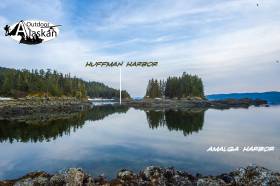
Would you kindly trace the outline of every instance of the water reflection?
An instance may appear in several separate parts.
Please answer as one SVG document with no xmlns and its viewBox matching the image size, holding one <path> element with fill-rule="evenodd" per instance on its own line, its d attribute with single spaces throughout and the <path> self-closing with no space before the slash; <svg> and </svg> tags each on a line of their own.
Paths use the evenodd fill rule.
<svg viewBox="0 0 280 186">
<path fill-rule="evenodd" d="M 16 118 L 12 120 L 0 120 L 0 142 L 7 142 L 13 143 L 14 141 L 21 142 L 40 142 L 54 140 L 65 135 L 70 135 L 71 132 L 75 132 L 77 129 L 82 128 L 86 121 L 94 121 L 101 120 L 110 115 L 116 113 L 125 113 L 129 110 L 126 106 L 112 105 L 104 105 L 102 106 L 95 106 L 89 111 L 85 112 L 60 114 L 35 115 Z M 185 136 L 190 134 L 193 132 L 197 132 L 202 129 L 204 120 L 204 111 L 202 110 L 195 111 L 171 110 L 161 111 L 149 110 L 145 111 L 149 127 L 153 129 L 160 127 L 167 127 L 169 130 L 182 131 Z"/>
<path fill-rule="evenodd" d="M 143 110 L 114 106 L 104 107 L 94 107 L 92 111 L 85 113 L 77 113 L 72 115 L 41 117 L 31 116 L 35 119 L 14 118 L 13 122 L 0 123 L 0 174 L 0 179 L 11 179 L 20 177 L 29 172 L 40 170 L 53 173 L 66 168 L 75 167 L 80 167 L 90 174 L 96 176 L 104 173 L 109 178 L 115 177 L 118 170 L 125 168 L 137 172 L 149 165 L 154 165 L 168 167 L 173 166 L 180 170 L 184 170 L 194 174 L 198 172 L 204 175 L 214 175 L 233 170 L 253 163 L 279 172 L 280 165 L 279 142 L 280 121 L 279 117 L 280 107 L 254 107 L 247 109 L 232 109 L 224 111 L 212 109 L 206 111 L 192 110 L 163 110 L 159 111 L 151 110 Z M 237 146 L 242 147 L 247 145 L 262 146 L 276 146 L 276 151 L 267 153 L 241 152 L 225 153 L 205 152 L 211 146 Z M 9 143 L 10 139 L 14 143 Z"/>
<path fill-rule="evenodd" d="M 126 113 L 128 109 L 127 107 L 120 106 L 106 105 L 108 106 L 93 107 L 90 111 L 84 112 L 74 113 L 60 114 L 34 115 L 15 118 L 12 120 L 4 120 L 0 121 L 0 142 L 4 142 L 8 141 L 12 144 L 14 141 L 21 142 L 40 142 L 54 140 L 65 135 L 70 135 L 71 132 L 74 132 L 85 124 L 85 121 L 95 121 L 103 119 L 108 116 L 115 113 Z"/>
<path fill-rule="evenodd" d="M 178 131 L 182 131 L 185 136 L 191 134 L 193 133 L 191 132 L 197 132 L 201 130 L 202 130 L 203 125 L 204 121 L 204 110 L 190 111 L 192 110 L 176 110 L 178 111 L 173 110 L 161 111 L 150 110 L 146 111 L 147 120 L 150 128 L 155 129 L 153 128 L 164 127 L 166 126 L 171 132 L 173 130 Z"/>
</svg>

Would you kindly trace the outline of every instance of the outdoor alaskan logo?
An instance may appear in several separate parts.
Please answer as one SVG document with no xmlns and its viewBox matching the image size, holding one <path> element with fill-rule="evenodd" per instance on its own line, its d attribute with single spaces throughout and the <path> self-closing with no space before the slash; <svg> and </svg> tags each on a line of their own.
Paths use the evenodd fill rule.
<svg viewBox="0 0 280 186">
<path fill-rule="evenodd" d="M 51 40 L 57 37 L 59 33 L 59 31 L 58 27 L 62 25 L 55 25 L 46 21 L 30 20 L 24 21 L 22 20 L 12 25 L 11 26 L 7 25 L 4 27 L 5 32 L 5 36 L 9 36 L 20 43 L 32 45 L 37 44 Z"/>
</svg>

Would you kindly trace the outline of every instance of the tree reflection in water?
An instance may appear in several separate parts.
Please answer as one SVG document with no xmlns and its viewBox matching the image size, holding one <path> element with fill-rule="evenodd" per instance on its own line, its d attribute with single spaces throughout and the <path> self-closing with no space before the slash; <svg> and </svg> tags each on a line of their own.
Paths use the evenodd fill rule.
<svg viewBox="0 0 280 186">
<path fill-rule="evenodd" d="M 204 121 L 204 110 L 185 110 L 187 111 L 181 110 L 169 110 L 163 111 L 150 110 L 146 111 L 147 120 L 150 128 L 154 129 L 155 128 L 162 127 L 166 126 L 170 131 L 174 130 L 178 131 L 182 131 L 185 136 L 186 136 L 193 133 L 191 132 L 198 132 L 202 129 Z"/>
<path fill-rule="evenodd" d="M 93 107 L 90 111 L 74 113 L 54 114 L 36 115 L 19 117 L 12 120 L 0 120 L 0 142 L 8 141 L 12 143 L 16 141 L 19 142 L 38 142 L 49 141 L 54 140 L 65 135 L 70 135 L 71 131 L 75 132 L 77 129 L 82 128 L 86 121 L 94 121 L 101 120 L 110 115 L 116 113 L 125 113 L 129 110 L 127 107 L 119 106 L 108 105 L 106 106 Z"/>
<path fill-rule="evenodd" d="M 54 140 L 65 135 L 70 135 L 71 132 L 75 132 L 77 129 L 82 128 L 86 121 L 94 121 L 101 120 L 110 115 L 116 113 L 126 113 L 129 107 L 112 105 L 108 105 L 104 106 L 93 107 L 90 111 L 73 113 L 35 115 L 16 117 L 11 120 L 0 120 L 0 142 L 5 142 L 7 141 L 11 143 L 16 142 L 41 142 Z M 151 110 L 146 111 L 147 119 L 150 128 L 166 127 L 170 130 L 182 131 L 185 136 L 190 134 L 193 132 L 197 132 L 202 129 L 204 120 L 204 111 L 186 111 L 180 110 L 176 111 L 172 110 L 159 111 Z"/>
</svg>

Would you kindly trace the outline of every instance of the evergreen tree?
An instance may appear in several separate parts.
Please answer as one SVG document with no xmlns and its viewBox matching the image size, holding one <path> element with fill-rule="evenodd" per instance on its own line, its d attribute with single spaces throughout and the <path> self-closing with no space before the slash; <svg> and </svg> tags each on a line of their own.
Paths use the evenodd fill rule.
<svg viewBox="0 0 280 186">
<path fill-rule="evenodd" d="M 0 96 L 23 97 L 28 95 L 51 96 L 67 96 L 72 97 L 83 98 L 87 96 L 93 97 L 114 98 L 119 98 L 119 90 L 114 89 L 107 86 L 101 83 L 95 82 L 86 82 L 78 78 L 73 77 L 69 74 L 62 75 L 64 74 L 53 71 L 51 69 L 47 69 L 47 71 L 41 70 L 30 70 L 32 71 L 24 70 L 19 70 L 4 68 L 0 68 Z M 122 98 L 129 98 L 130 96 L 126 91 L 122 91 Z"/>
<path fill-rule="evenodd" d="M 199 97 L 204 98 L 204 89 L 202 80 L 197 75 L 193 75 L 187 74 L 184 72 L 181 77 L 168 77 L 166 81 L 162 80 L 158 81 L 153 79 L 149 80 L 146 92 L 146 97 L 154 98 L 157 97 L 162 97 L 164 96 L 170 98 L 174 98 Z"/>
<path fill-rule="evenodd" d="M 157 80 L 151 79 L 148 83 L 148 84 L 146 92 L 146 97 L 153 98 L 160 97 L 162 96 L 160 87 L 161 85 L 159 81 Z"/>
</svg>

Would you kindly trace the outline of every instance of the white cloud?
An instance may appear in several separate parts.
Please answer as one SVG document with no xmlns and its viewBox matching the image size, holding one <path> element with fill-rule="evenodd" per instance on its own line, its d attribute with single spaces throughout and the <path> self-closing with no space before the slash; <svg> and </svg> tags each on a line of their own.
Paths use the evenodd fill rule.
<svg viewBox="0 0 280 186">
<path fill-rule="evenodd" d="M 36 46 L 28 46 L 16 43 L 7 37 L 0 37 L 1 66 L 19 68 L 49 68 L 78 76 L 88 80 L 101 81 L 114 87 L 118 88 L 118 69 L 90 69 L 84 67 L 86 60 L 152 60 L 161 62 L 159 67 L 151 69 L 123 69 L 123 86 L 134 95 L 143 95 L 149 78 L 163 78 L 170 75 L 179 75 L 184 71 L 200 75 L 204 79 L 207 93 L 221 92 L 260 91 L 275 89 L 280 89 L 276 81 L 279 69 L 273 61 L 279 60 L 280 42 L 279 12 L 280 5 L 275 0 L 269 0 L 257 7 L 254 1 L 220 1 L 205 3 L 198 1 L 167 1 L 156 1 L 146 4 L 139 3 L 139 7 L 130 1 L 115 9 L 111 7 L 111 13 L 104 17 L 99 17 L 99 21 L 95 23 L 91 14 L 81 23 L 84 27 L 78 26 L 74 28 L 68 16 L 70 12 L 65 12 L 63 1 L 56 1 L 52 4 L 45 1 L 40 2 L 26 1 L 17 3 L 21 8 L 16 16 L 30 17 L 39 16 L 39 18 L 54 19 L 54 23 L 64 24 L 61 28 L 61 35 L 55 40 Z M 4 1 L 0 7 L 3 10 L 11 9 L 11 11 L 16 12 L 15 1 Z M 0 24 L 6 24 L 15 18 L 6 14 L 0 13 Z M 87 29 L 84 36 L 77 30 Z M 265 83 L 260 84 L 261 76 Z"/>
</svg>

